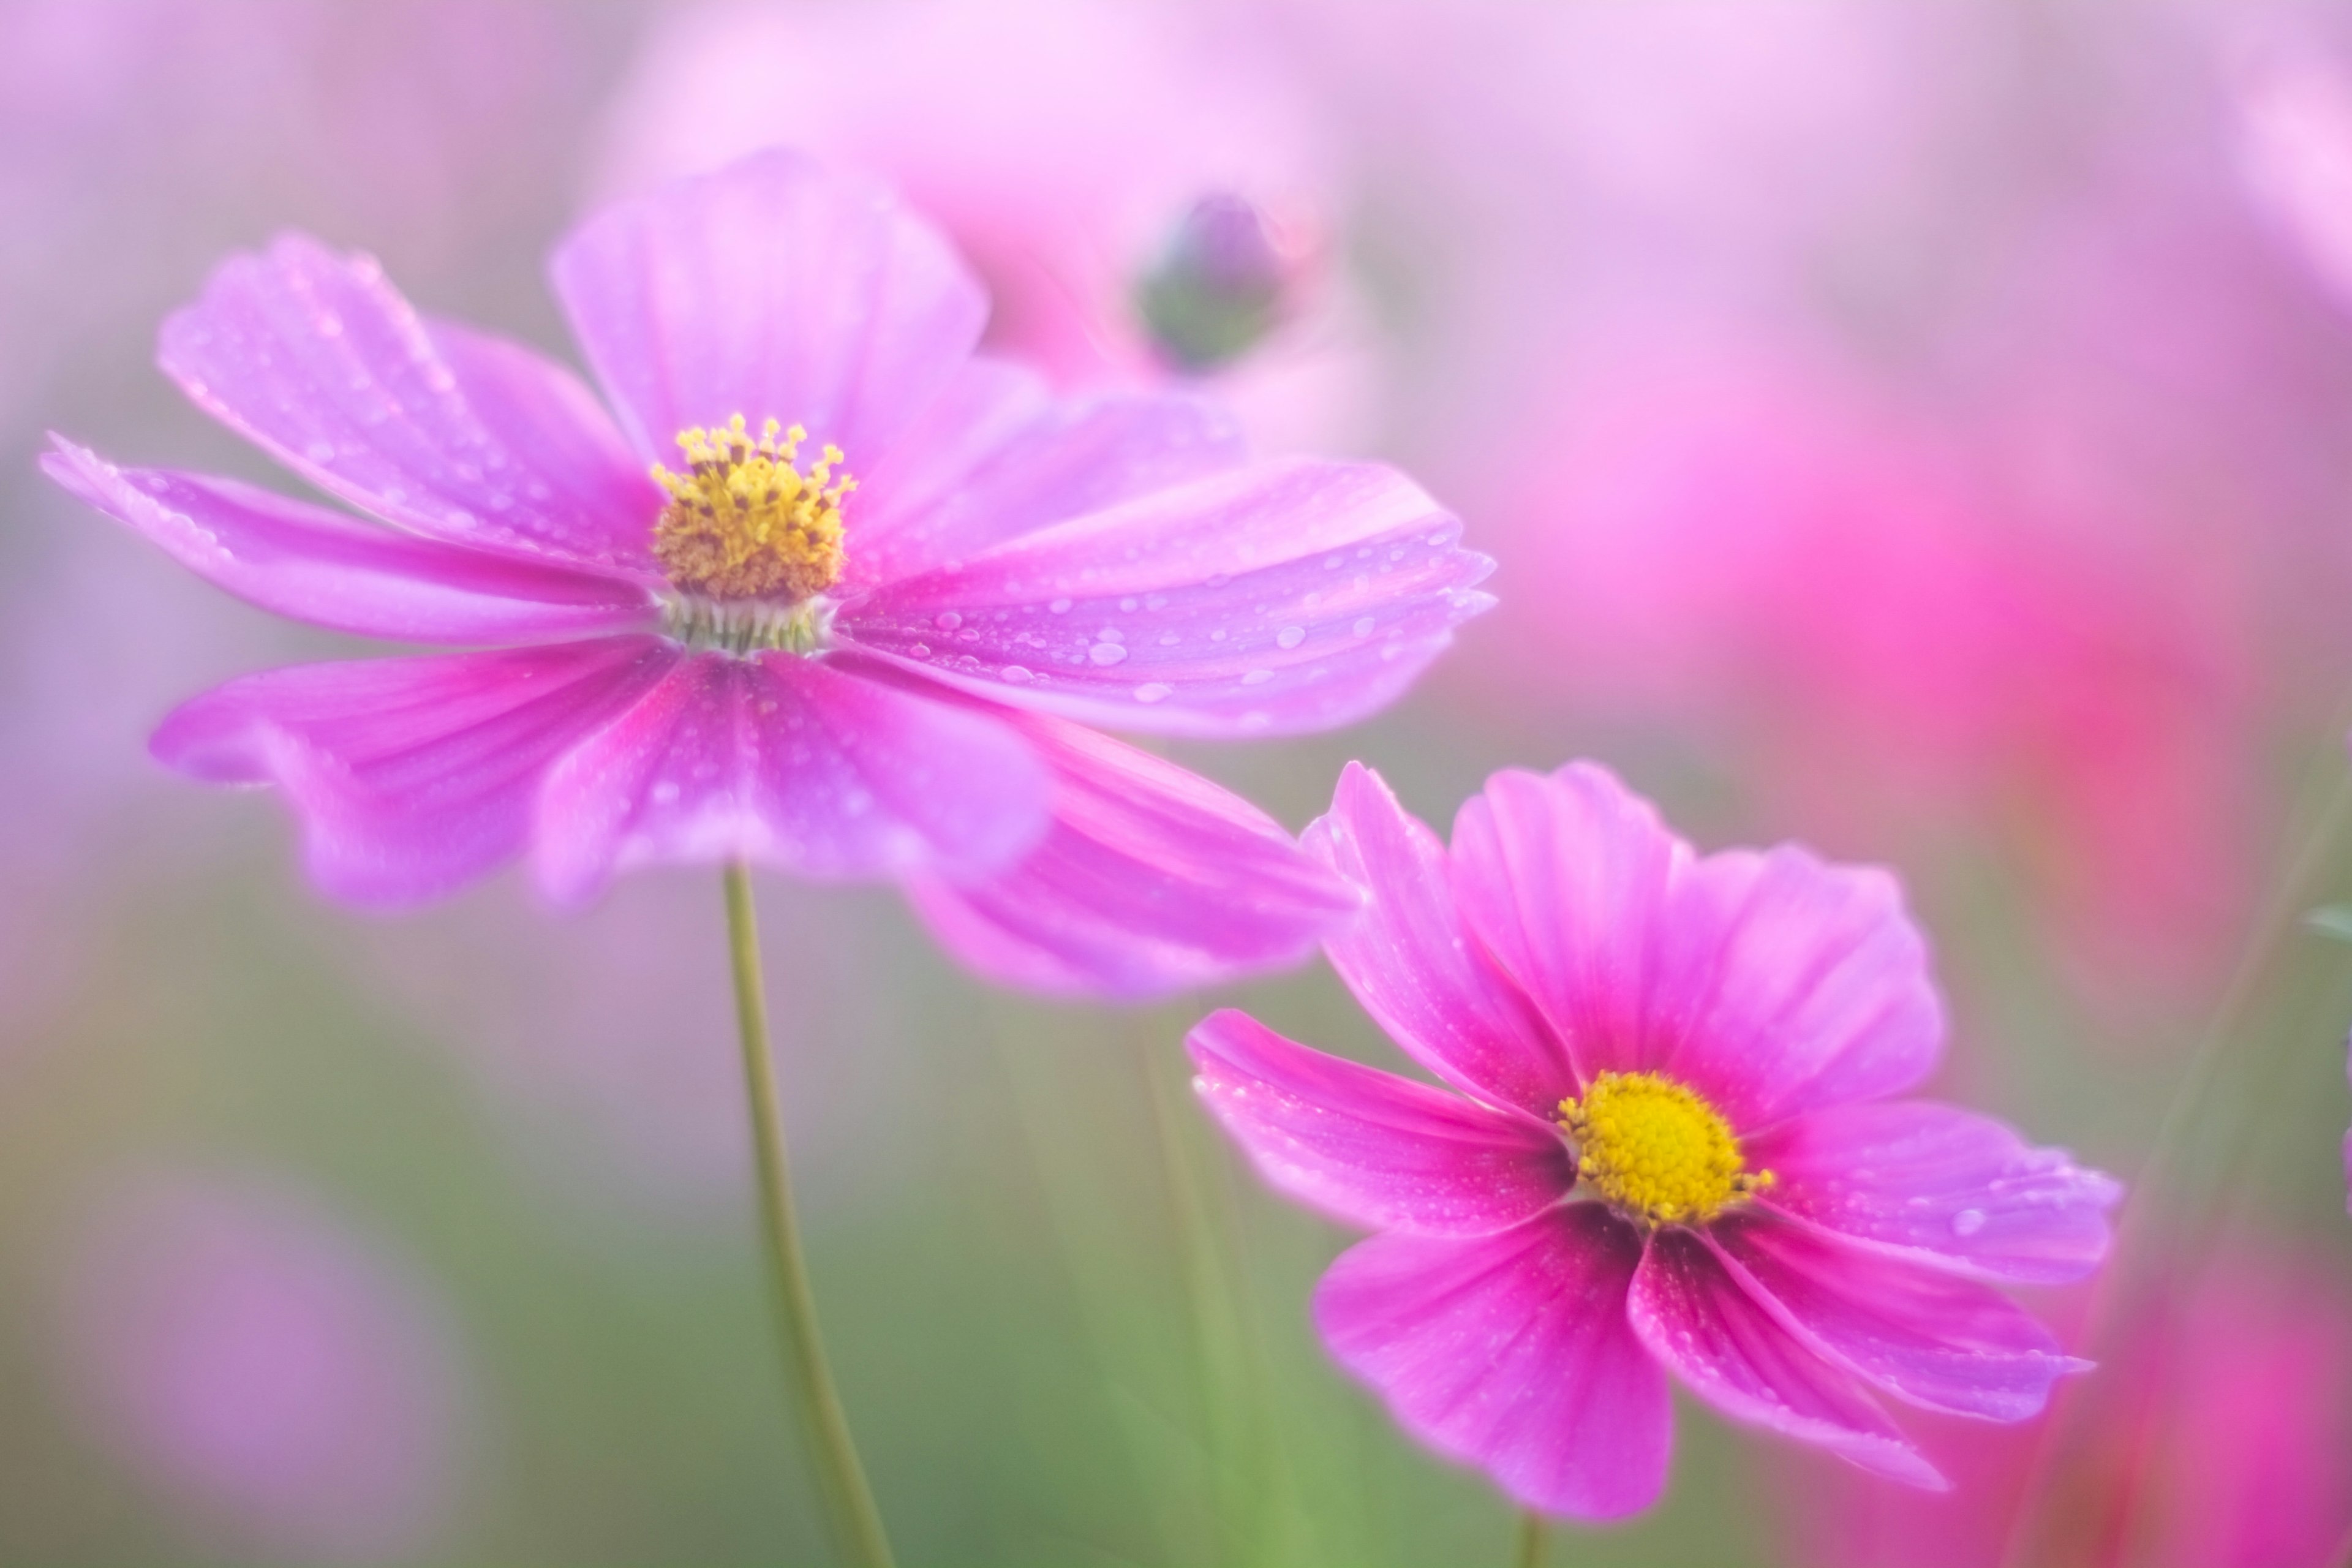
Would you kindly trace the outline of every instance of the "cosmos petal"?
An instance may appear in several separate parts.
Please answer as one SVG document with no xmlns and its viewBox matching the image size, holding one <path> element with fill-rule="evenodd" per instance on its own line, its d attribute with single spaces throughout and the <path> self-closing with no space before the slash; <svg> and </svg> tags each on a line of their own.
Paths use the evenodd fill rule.
<svg viewBox="0 0 2352 1568">
<path fill-rule="evenodd" d="M 660 638 L 641 635 L 489 652 L 288 667 L 242 678 L 194 699 L 167 717 L 150 744 L 160 762 L 208 783 L 278 784 L 301 820 L 309 869 L 324 891 L 356 903 L 398 907 L 445 895 L 518 853 L 530 839 L 533 799 L 550 765 L 665 677 L 681 656 Z"/>
<path fill-rule="evenodd" d="M 754 431 L 768 418 L 805 426 L 812 440 L 840 445 L 853 474 L 889 462 L 898 440 L 970 356 L 987 315 L 986 296 L 943 237 L 878 184 L 778 148 L 605 208 L 571 233 L 551 258 L 552 280 L 577 337 L 644 461 L 675 462 L 677 432 L 743 416 Z"/>
<path fill-rule="evenodd" d="M 1453 627 L 1492 603 L 1473 588 L 1493 563 L 1458 546 L 1459 524 L 1404 476 L 1380 465 L 1284 460 L 1193 479 L 1015 538 L 990 551 L 885 586 L 845 606 L 836 629 L 852 643 L 991 699 L 1118 729 L 1209 736 L 1291 733 L 1337 727 L 1365 716 L 1396 698 L 1451 639 Z"/>
<path fill-rule="evenodd" d="M 593 396 L 564 369 L 518 345 L 418 315 L 367 256 L 341 256 L 305 236 L 287 235 L 261 253 L 234 256 L 216 268 L 198 300 L 168 319 L 160 333 L 160 365 L 202 407 L 320 489 L 384 521 L 458 544 L 655 580 L 649 541 L 662 497 Z"/>
<path fill-rule="evenodd" d="M 682 658 L 662 681 L 550 772 L 537 803 L 534 866 L 542 889 L 561 903 L 591 898 L 615 871 L 642 864 L 740 859 L 830 881 L 903 877 L 932 870 L 982 874 L 1018 860 L 1045 831 L 1047 781 L 1036 756 L 1012 728 L 984 716 L 782 652 L 745 658 L 709 651 Z"/>
<path fill-rule="evenodd" d="M 1565 1141 L 1556 1130 L 1428 1086 L 1321 1053 L 1284 1038 L 1240 1011 L 1226 1008 L 1197 1025 L 1186 1040 L 1196 1068 L 1195 1086 L 1208 1110 L 1244 1148 L 1269 1185 L 1346 1224 L 1425 1235 L 1480 1235 L 1503 1230 L 1564 1202 L 1577 1177 Z"/>
<path fill-rule="evenodd" d="M 1948 1484 L 1898 1430 L 1851 1372 L 1826 1360 L 1742 1288 L 1718 1256 L 1693 1231 L 1670 1226 L 1653 1235 L 1629 1295 L 1629 1319 L 1643 1344 L 1704 1400 L 1732 1418 L 1821 1447 L 1873 1473 L 1929 1489 L 1944 1489 Z"/>
<path fill-rule="evenodd" d="M 1175 764 L 1065 721 L 991 707 L 982 710 L 1019 730 L 1052 776 L 1052 823 L 1039 846 L 1009 869 L 979 882 L 921 877 L 908 888 L 918 910 L 944 945 L 965 963 L 992 980 L 1051 993 L 1140 999 L 1295 965 L 1312 956 L 1318 941 L 1354 915 L 1357 897 L 1247 801 Z"/>
<path fill-rule="evenodd" d="M 1932 1102 L 1900 1101 L 1836 1106 L 1809 1112 L 1747 1142 L 1748 1163 L 1776 1174 L 1762 1200 L 1774 1209 L 1869 1248 L 1986 1279 L 2021 1283 L 2063 1284 L 2084 1277 L 2104 1259 L 2111 1238 L 2106 1212 L 2122 1195 L 2113 1178 L 2076 1165 L 2063 1150 L 2032 1147 L 1998 1121 Z"/>
<path fill-rule="evenodd" d="M 1369 1014 L 1415 1060 L 1471 1095 L 1549 1121 L 1579 1085 L 1564 1050 L 1532 1005 L 1467 931 L 1454 904 L 1446 850 L 1424 825 L 1404 812 L 1378 773 L 1353 762 L 1342 772 L 1329 813 L 1307 826 L 1301 842 L 1367 899 L 1363 915 L 1326 942 L 1329 961 Z"/>
<path fill-rule="evenodd" d="M 651 628 L 658 616 L 647 590 L 625 580 L 478 551 L 373 524 L 229 479 L 168 470 L 121 468 L 81 447 L 53 437 L 54 449 L 41 459 L 44 471 L 70 492 L 153 542 L 196 574 L 247 602 L 298 620 L 362 636 L 428 643 L 521 642 Z"/>
<path fill-rule="evenodd" d="M 1475 1237 L 1382 1235 L 1360 1244 L 1335 1261 L 1316 1292 L 1313 1313 L 1326 1342 L 1344 1368 L 1381 1394 L 1400 1424 L 1427 1447 L 1486 1470 L 1517 1502 L 1543 1511 L 1590 1520 L 1624 1517 L 1654 1503 L 1663 1488 L 1672 1436 L 1666 1379 L 1629 1327 L 1625 1300 L 1642 1253 L 1635 1232 L 1595 1204 L 1556 1208 L 1504 1232 Z"/>
</svg>

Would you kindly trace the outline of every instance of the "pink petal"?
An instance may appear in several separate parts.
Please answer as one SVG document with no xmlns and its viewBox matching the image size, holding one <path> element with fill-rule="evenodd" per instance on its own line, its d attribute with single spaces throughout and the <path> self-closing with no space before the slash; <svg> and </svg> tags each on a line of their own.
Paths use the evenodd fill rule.
<svg viewBox="0 0 2352 1568">
<path fill-rule="evenodd" d="M 160 762 L 210 783 L 278 784 L 302 820 L 310 871 L 327 893 L 353 902 L 389 906 L 417 902 L 447 893 L 521 850 L 530 837 L 531 802 L 549 764 L 653 686 L 679 657 L 673 646 L 651 637 L 625 637 L 495 652 L 292 667 L 243 678 L 191 700 L 164 720 L 151 744 Z"/>
<path fill-rule="evenodd" d="M 206 580 L 255 605 L 303 621 L 363 636 L 442 643 L 516 642 L 651 628 L 656 613 L 646 590 L 627 582 L 480 552 L 396 531 L 232 480 L 165 470 L 120 468 L 81 447 L 54 437 L 55 449 L 42 458 L 43 471 L 79 498 L 152 541 Z"/>
<path fill-rule="evenodd" d="M 910 888 L 918 910 L 950 952 L 992 980 L 1052 993 L 1139 999 L 1293 966 L 1311 957 L 1320 938 L 1356 912 L 1357 896 L 1297 845 L 1276 822 L 1240 797 L 1169 762 L 1064 721 L 988 707 L 983 710 L 1018 729 L 1051 773 L 1053 822 L 1041 844 L 1010 870 L 973 884 L 926 877 Z"/>
<path fill-rule="evenodd" d="M 1629 1319 L 1643 1342 L 1700 1396 L 1728 1416 L 1822 1447 L 1867 1470 L 1931 1490 L 1948 1485 L 1901 1434 L 1851 1372 L 1826 1361 L 1740 1286 L 1708 1244 L 1691 1231 L 1669 1227 L 1653 1235 L 1629 1297 Z"/>
<path fill-rule="evenodd" d="M 1392 701 L 1451 638 L 1452 628 L 1492 602 L 1472 589 L 1492 563 L 1457 547 L 1459 525 L 1408 479 L 1385 467 L 1286 460 L 1193 480 L 1019 537 L 985 553 L 884 587 L 844 607 L 835 629 L 848 640 L 992 699 L 1120 729 L 1205 735 L 1292 732 L 1338 727 Z"/>
<path fill-rule="evenodd" d="M 1381 1395 L 1410 1435 L 1443 1455 L 1481 1467 L 1517 1502 L 1543 1511 L 1587 1519 L 1620 1518 L 1653 1504 L 1664 1486 L 1672 1430 L 1665 1378 L 1629 1329 L 1625 1296 L 1642 1253 L 1633 1231 L 1597 1205 L 1573 1204 L 1553 1210 L 1505 1232 L 1472 1238 L 1386 1235 L 1360 1243 L 1335 1262 L 1314 1296 L 1315 1321 L 1337 1360 Z"/>
<path fill-rule="evenodd" d="M 1830 867 L 1801 848 L 1783 847 L 1765 853 L 1727 852 L 1698 861 L 1677 892 L 1659 987 L 1671 1016 L 1684 1024 L 1673 1038 L 1668 1070 L 1706 1093 L 1744 1133 L 1805 1110 L 1888 1096 L 1913 1088 L 1930 1073 L 1940 1057 L 1945 1024 L 1924 941 L 1906 915 L 1896 879 L 1881 868 Z"/>
<path fill-rule="evenodd" d="M 1643 1070 L 1662 1066 L 1664 1026 L 1654 999 L 1654 972 L 1675 878 L 1690 864 L 1689 847 L 1668 832 L 1652 807 L 1596 765 L 1575 763 L 1547 777 L 1516 770 L 1498 773 L 1456 815 L 1452 855 L 1452 891 L 1470 932 L 1524 985 L 1566 1047 L 1580 1083 L 1601 1069 Z"/>
<path fill-rule="evenodd" d="M 2105 1174 L 2077 1166 L 2063 1150 L 2033 1148 L 1999 1121 L 1941 1104 L 1910 1101 L 1833 1107 L 1806 1113 L 1748 1142 L 1749 1163 L 1774 1172 L 1775 1183 L 1764 1195 L 1770 1207 L 1868 1247 L 1987 1279 L 2032 1283 L 2063 1283 L 2083 1278 L 2105 1257 L 2111 1236 L 2105 1212 L 2122 1195 L 2119 1185 Z"/>
<path fill-rule="evenodd" d="M 745 659 L 710 651 L 685 658 L 632 708 L 565 758 L 549 775 L 537 805 L 535 868 L 543 891 L 566 903 L 592 897 L 615 871 L 640 864 L 741 858 L 824 880 L 901 877 L 934 870 L 980 874 L 1013 862 L 1034 846 L 1046 825 L 1047 780 L 1036 758 L 1014 730 L 996 721 L 790 654 L 770 653 Z"/>
<path fill-rule="evenodd" d="M 1605 769 L 1579 762 L 1548 777 L 1513 771 L 1497 774 L 1456 818 L 1454 886 L 1469 925 L 1533 996 L 1587 1076 L 1603 1070 L 1662 1072 L 1697 1088 L 1745 1133 L 1810 1107 L 1899 1093 L 1928 1074 L 1940 1053 L 1944 1020 L 1922 941 L 1906 914 L 1895 879 L 1879 869 L 1831 867 L 1795 847 L 1697 858 Z"/>
<path fill-rule="evenodd" d="M 1359 921 L 1327 940 L 1326 952 L 1335 969 L 1374 1020 L 1413 1059 L 1469 1094 L 1551 1121 L 1563 1099 L 1575 1093 L 1579 1083 L 1559 1041 L 1514 984 L 1467 934 L 1454 906 L 1446 852 L 1427 827 L 1403 811 L 1377 773 L 1350 762 L 1337 785 L 1331 812 L 1308 826 L 1301 842 L 1367 898 Z"/>
<path fill-rule="evenodd" d="M 1801 1340 L 1898 1399 L 1923 1408 L 2003 1422 L 2024 1420 L 2042 1412 L 2057 1378 L 2089 1369 L 2090 1363 L 2063 1354 L 2055 1338 L 2027 1312 L 1986 1286 L 1850 1246 L 1839 1239 L 1759 1214 L 1728 1217 L 1709 1227 L 1706 1237 L 1742 1286 Z"/>
<path fill-rule="evenodd" d="M 366 256 L 338 256 L 304 236 L 285 236 L 264 253 L 235 256 L 216 269 L 199 300 L 164 322 L 159 363 L 198 405 L 327 492 L 386 521 L 458 543 L 608 570 L 646 581 L 658 577 L 647 551 L 663 498 L 591 395 L 567 371 L 517 345 L 420 317 Z"/>
<path fill-rule="evenodd" d="M 1186 1041 L 1199 1072 L 1194 1083 L 1207 1107 L 1247 1152 L 1267 1184 L 1346 1224 L 1431 1235 L 1478 1235 L 1502 1230 L 1563 1203 L 1577 1179 L 1565 1140 L 1555 1131 L 1431 1087 L 1309 1049 L 1276 1034 L 1244 1014 L 1228 1008 L 1197 1025 Z"/>
<path fill-rule="evenodd" d="M 742 415 L 755 430 L 767 418 L 804 426 L 814 440 L 840 445 L 854 474 L 882 465 L 905 430 L 971 354 L 987 315 L 987 298 L 943 237 L 870 180 L 829 170 L 797 153 L 775 149 L 604 209 L 572 233 L 552 257 L 552 278 L 576 335 L 644 458 L 675 463 L 677 433 Z"/>
<path fill-rule="evenodd" d="M 1171 394 L 1111 393 L 1052 404 L 1034 374 L 976 360 L 925 413 L 919 430 L 900 444 L 880 470 L 860 474 L 860 487 L 849 507 L 847 586 L 855 591 L 971 558 L 1021 535 L 1238 465 L 1244 455 L 1239 427 L 1223 409 L 1198 397 Z"/>
</svg>

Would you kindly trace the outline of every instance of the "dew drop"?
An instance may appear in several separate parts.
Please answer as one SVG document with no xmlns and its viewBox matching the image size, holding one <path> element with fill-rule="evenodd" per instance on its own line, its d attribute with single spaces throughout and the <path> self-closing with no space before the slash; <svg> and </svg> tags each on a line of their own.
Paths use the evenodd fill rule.
<svg viewBox="0 0 2352 1568">
<path fill-rule="evenodd" d="M 1987 1222 L 1987 1215 L 1981 1209 L 1969 1208 L 1958 1211 L 1953 1215 L 1950 1222 L 1951 1228 L 1956 1235 L 1964 1237 L 1973 1236 L 1981 1230 Z"/>
<path fill-rule="evenodd" d="M 1134 690 L 1133 695 L 1136 700 L 1147 704 L 1159 702 L 1171 694 L 1173 689 L 1166 683 L 1151 682 L 1138 686 Z"/>
<path fill-rule="evenodd" d="M 1240 679 L 1240 684 L 1246 686 L 1254 686 L 1265 683 L 1273 678 L 1273 670 L 1263 668 L 1257 668 L 1247 671 Z"/>
<path fill-rule="evenodd" d="M 1367 616 L 1360 618 L 1352 625 L 1351 631 L 1358 638 L 1370 636 L 1376 628 L 1376 622 L 1374 617 Z"/>
<path fill-rule="evenodd" d="M 1128 657 L 1128 650 L 1121 645 L 1110 642 L 1097 642 L 1087 650 L 1087 656 L 1097 666 L 1110 667 L 1121 662 Z"/>
<path fill-rule="evenodd" d="M 1034 679 L 1033 672 L 1024 667 L 1016 665 L 1008 665 L 1002 668 L 1000 674 L 1003 679 L 1013 684 L 1025 684 Z"/>
<path fill-rule="evenodd" d="M 960 613 L 951 610 L 941 613 L 935 617 L 934 626 L 942 632 L 953 632 L 962 624 L 962 617 Z"/>
<path fill-rule="evenodd" d="M 1066 597 L 1054 599 L 1047 606 L 1050 613 L 1056 615 L 1067 613 L 1072 607 L 1072 600 Z"/>
<path fill-rule="evenodd" d="M 1289 626 L 1282 628 L 1276 635 L 1276 641 L 1277 646 L 1286 650 L 1296 648 L 1305 640 L 1307 633 L 1303 627 L 1297 626 Z"/>
<path fill-rule="evenodd" d="M 926 658 L 929 657 L 932 651 L 928 645 L 921 643 L 917 643 L 910 646 L 908 651 L 911 657 L 919 658 Z"/>
</svg>

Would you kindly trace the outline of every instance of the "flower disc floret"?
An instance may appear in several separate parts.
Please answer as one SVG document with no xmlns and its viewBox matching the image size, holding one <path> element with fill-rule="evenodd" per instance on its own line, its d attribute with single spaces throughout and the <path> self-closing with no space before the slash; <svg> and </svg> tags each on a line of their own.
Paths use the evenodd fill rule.
<svg viewBox="0 0 2352 1568">
<path fill-rule="evenodd" d="M 671 496 L 655 528 L 654 554 L 672 584 L 685 592 L 720 600 L 806 600 L 837 582 L 844 565 L 842 503 L 856 481 L 835 470 L 845 460 L 840 448 L 828 443 L 805 474 L 798 466 L 799 447 L 808 435 L 797 423 L 786 429 L 769 418 L 754 440 L 740 413 L 721 428 L 686 428 L 676 438 L 688 466 L 682 475 L 656 463 L 651 475 Z"/>
<path fill-rule="evenodd" d="M 1560 1121 L 1578 1144 L 1578 1173 L 1620 1211 L 1648 1226 L 1702 1223 L 1772 1182 L 1771 1172 L 1748 1173 L 1741 1147 L 1724 1117 L 1694 1089 L 1655 1073 L 1602 1071 L 1594 1078 L 1581 1100 L 1572 1097 L 1560 1101 Z"/>
</svg>

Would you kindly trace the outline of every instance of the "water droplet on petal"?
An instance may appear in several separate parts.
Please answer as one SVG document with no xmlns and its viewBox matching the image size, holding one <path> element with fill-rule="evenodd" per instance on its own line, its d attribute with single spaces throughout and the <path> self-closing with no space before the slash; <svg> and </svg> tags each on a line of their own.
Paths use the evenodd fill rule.
<svg viewBox="0 0 2352 1568">
<path fill-rule="evenodd" d="M 1058 615 L 1067 613 L 1072 607 L 1072 600 L 1066 597 L 1053 600 L 1047 606 L 1050 613 Z"/>
<path fill-rule="evenodd" d="M 1964 1237 L 1975 1235 L 1984 1227 L 1988 1217 L 1982 1210 L 1972 1208 L 1958 1211 L 1952 1217 L 1950 1223 L 1951 1228 L 1956 1235 Z"/>
<path fill-rule="evenodd" d="M 1033 672 L 1024 667 L 1016 665 L 1008 665 L 1002 668 L 1000 674 L 1003 679 L 1012 684 L 1026 684 L 1034 679 Z"/>
<path fill-rule="evenodd" d="M 1367 616 L 1360 618 L 1352 625 L 1351 631 L 1355 637 L 1363 637 L 1370 636 L 1377 626 L 1374 617 Z"/>
<path fill-rule="evenodd" d="M 1138 701 L 1149 704 L 1159 702 L 1171 694 L 1173 689 L 1166 683 L 1151 682 L 1138 686 L 1132 694 Z"/>
<path fill-rule="evenodd" d="M 943 632 L 953 632 L 962 624 L 962 616 L 957 612 L 950 610 L 940 613 L 935 619 L 935 627 Z"/>
<path fill-rule="evenodd" d="M 1128 655 L 1128 650 L 1118 644 L 1110 642 L 1097 642 L 1088 649 L 1088 657 L 1096 665 L 1107 667 L 1115 665 L 1124 660 Z"/>
<path fill-rule="evenodd" d="M 1246 686 L 1253 686 L 1264 683 L 1273 679 L 1273 670 L 1263 668 L 1257 668 L 1247 671 L 1240 679 L 1240 684 Z"/>
<path fill-rule="evenodd" d="M 932 651 L 927 644 L 917 643 L 910 646 L 908 652 L 910 656 L 919 658 L 928 658 Z"/>
<path fill-rule="evenodd" d="M 1286 650 L 1295 648 L 1304 641 L 1307 634 L 1303 627 L 1297 626 L 1289 626 L 1282 628 L 1276 635 L 1276 641 L 1278 647 Z"/>
</svg>

